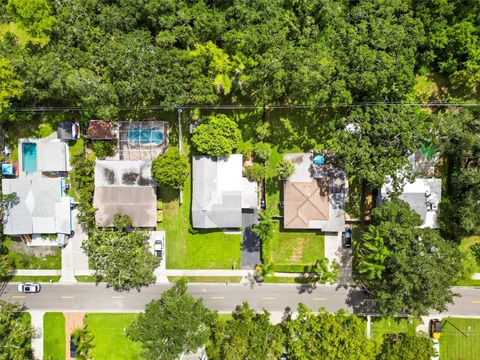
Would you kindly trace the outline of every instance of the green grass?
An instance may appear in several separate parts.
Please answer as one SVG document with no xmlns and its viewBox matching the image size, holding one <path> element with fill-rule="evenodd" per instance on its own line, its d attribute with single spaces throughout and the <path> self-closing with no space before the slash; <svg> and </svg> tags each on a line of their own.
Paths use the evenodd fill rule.
<svg viewBox="0 0 480 360">
<path fill-rule="evenodd" d="M 466 280 L 461 280 L 459 281 L 454 285 L 459 286 L 480 286 L 480 280 L 477 280 L 470 279 Z"/>
<path fill-rule="evenodd" d="M 230 277 L 224 276 L 185 276 L 186 279 L 187 277 L 188 282 L 221 282 L 223 283 L 228 282 L 233 283 L 237 283 L 241 281 L 242 277 L 238 276 L 228 276 Z M 167 277 L 170 282 L 176 281 L 183 277 L 180 276 L 169 276 Z"/>
<path fill-rule="evenodd" d="M 96 282 L 96 277 L 94 276 L 82 276 L 78 275 L 80 276 L 75 276 L 76 280 L 79 282 Z"/>
<path fill-rule="evenodd" d="M 480 243 L 480 236 L 470 236 L 462 239 L 459 247 L 460 251 L 464 253 L 470 251 L 470 247 L 475 244 Z M 477 264 L 477 265 L 474 271 L 476 272 L 480 272 L 480 265 Z M 461 282 L 467 282 L 470 280 L 465 280 Z"/>
<path fill-rule="evenodd" d="M 119 359 L 126 360 L 136 360 L 142 357 L 140 356 L 142 348 L 140 344 L 131 340 L 125 335 L 124 330 L 128 327 L 135 317 L 135 314 L 113 313 L 90 313 L 86 315 L 86 322 L 94 337 L 95 348 L 92 351 L 92 358 L 106 360 L 115 360 Z"/>
<path fill-rule="evenodd" d="M 40 257 L 28 256 L 24 254 L 15 252 L 10 249 L 12 244 L 12 240 L 8 240 L 3 243 L 9 248 L 8 257 L 12 260 L 16 269 L 42 269 L 46 270 L 51 269 L 61 269 L 61 249 L 58 247 L 54 247 L 55 254 L 44 257 Z"/>
<path fill-rule="evenodd" d="M 421 324 L 420 320 L 416 318 L 406 318 L 378 317 L 372 317 L 371 328 L 371 332 L 372 338 L 380 343 L 382 342 L 383 335 L 397 333 L 401 333 L 416 334 L 416 327 Z"/>
<path fill-rule="evenodd" d="M 43 331 L 44 337 L 44 357 L 48 356 L 53 360 L 58 360 L 65 359 L 66 352 L 65 327 L 65 319 L 63 313 L 59 312 L 48 312 L 44 314 L 44 327 Z"/>
<path fill-rule="evenodd" d="M 60 276 L 15 276 L 8 278 L 8 281 L 13 282 L 50 282 L 50 280 L 53 282 L 58 282 L 60 278 Z"/>
<path fill-rule="evenodd" d="M 315 232 L 307 231 L 282 231 L 279 224 L 275 230 L 274 236 L 271 241 L 271 256 L 273 263 L 278 265 L 287 264 L 298 264 L 311 265 L 315 263 L 317 259 L 322 259 L 324 256 L 324 235 Z"/>
<path fill-rule="evenodd" d="M 222 314 L 218 314 L 218 318 L 221 319 L 226 320 L 224 321 L 232 320 L 233 318 L 232 314 L 230 313 L 220 313 Z"/>
<path fill-rule="evenodd" d="M 480 350 L 480 319 L 447 318 L 442 321 L 444 325 L 440 341 L 440 359 L 445 360 L 476 360 L 479 358 Z M 470 325 L 470 331 L 467 329 Z M 466 333 L 468 337 L 464 335 Z"/>
<path fill-rule="evenodd" d="M 84 152 L 84 143 L 83 139 L 79 139 L 79 140 L 69 142 L 69 152 L 71 157 L 81 154 Z"/>
<path fill-rule="evenodd" d="M 287 283 L 304 284 L 308 282 L 302 277 L 295 277 L 275 276 L 268 276 L 264 278 L 264 283 Z"/>
<path fill-rule="evenodd" d="M 183 204 L 179 206 L 178 195 L 178 191 L 163 191 L 160 197 L 163 202 L 163 221 L 159 223 L 158 230 L 166 230 L 166 240 L 167 268 L 174 269 L 232 269 L 234 265 L 239 269 L 241 256 L 241 234 L 225 234 L 220 230 L 200 230 L 193 234 L 189 232 L 190 224 L 191 194 L 191 179 L 190 175 L 185 184 L 183 191 Z M 188 145 L 185 144 L 184 149 L 188 155 Z"/>
</svg>

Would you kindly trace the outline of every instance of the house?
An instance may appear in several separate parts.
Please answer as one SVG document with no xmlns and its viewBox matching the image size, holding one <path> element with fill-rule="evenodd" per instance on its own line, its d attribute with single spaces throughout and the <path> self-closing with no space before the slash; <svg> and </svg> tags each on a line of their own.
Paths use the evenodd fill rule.
<svg viewBox="0 0 480 360">
<path fill-rule="evenodd" d="M 128 215 L 132 221 L 133 227 L 156 227 L 157 223 L 156 190 L 155 184 L 151 177 L 151 161 L 137 161 L 97 160 L 95 163 L 95 185 L 93 205 L 96 210 L 96 222 L 99 227 L 108 227 L 113 225 L 113 219 L 116 214 Z"/>
<path fill-rule="evenodd" d="M 326 163 L 314 164 L 314 155 L 310 153 L 297 153 L 295 154 L 286 154 L 285 158 L 293 162 L 295 169 L 294 174 L 284 182 L 283 205 L 284 209 L 283 228 L 288 229 L 313 229 L 325 232 L 340 232 L 344 230 L 345 224 L 345 196 L 347 184 L 346 179 L 346 173 Z"/>
<path fill-rule="evenodd" d="M 192 172 L 192 226 L 195 228 L 240 228 L 242 225 L 242 209 L 257 209 L 258 205 L 257 184 L 249 181 L 242 177 L 242 173 L 243 159 L 241 154 L 234 154 L 227 157 L 194 156 L 192 160 L 193 167 Z"/>
<path fill-rule="evenodd" d="M 79 122 L 71 121 L 61 122 L 57 127 L 57 135 L 58 139 L 67 141 L 72 140 L 78 140 L 80 137 L 80 127 Z"/>
<path fill-rule="evenodd" d="M 441 199 L 442 183 L 440 179 L 434 177 L 434 172 L 435 166 L 438 161 L 438 156 L 429 158 L 420 150 L 408 157 L 411 167 L 411 175 L 417 176 L 413 182 L 406 181 L 407 170 L 403 170 L 398 172 L 400 178 L 405 179 L 400 185 L 400 193 L 398 193 L 398 198 L 409 204 L 412 209 L 419 214 L 423 221 L 422 228 L 426 228 L 439 229 L 438 221 L 439 205 Z M 388 179 L 381 189 L 379 198 L 379 202 L 390 198 L 394 192 L 392 180 Z"/>
<path fill-rule="evenodd" d="M 2 179 L 2 189 L 4 194 L 16 193 L 16 198 L 8 207 L 4 214 L 4 234 L 16 236 L 33 236 L 43 234 L 59 234 L 70 235 L 75 229 L 74 217 L 71 209 L 73 199 L 65 194 L 65 181 L 61 178 L 43 178 L 38 178 Z"/>
<path fill-rule="evenodd" d="M 94 140 L 113 140 L 115 137 L 113 130 L 113 123 L 102 120 L 90 120 L 89 125 L 87 131 L 87 138 Z"/>
</svg>

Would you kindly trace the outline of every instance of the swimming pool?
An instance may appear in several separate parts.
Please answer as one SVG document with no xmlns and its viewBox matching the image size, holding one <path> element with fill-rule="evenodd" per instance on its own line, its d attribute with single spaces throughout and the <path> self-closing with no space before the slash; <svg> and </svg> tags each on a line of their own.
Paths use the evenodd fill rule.
<svg viewBox="0 0 480 360">
<path fill-rule="evenodd" d="M 129 130 L 128 135 L 129 142 L 133 145 L 158 145 L 162 144 L 164 137 L 162 131 L 158 128 L 151 128 L 147 129 L 137 128 L 133 128 Z"/>
<path fill-rule="evenodd" d="M 33 173 L 37 171 L 37 144 L 28 142 L 24 142 L 23 144 L 22 142 L 22 168 L 25 173 Z"/>
</svg>

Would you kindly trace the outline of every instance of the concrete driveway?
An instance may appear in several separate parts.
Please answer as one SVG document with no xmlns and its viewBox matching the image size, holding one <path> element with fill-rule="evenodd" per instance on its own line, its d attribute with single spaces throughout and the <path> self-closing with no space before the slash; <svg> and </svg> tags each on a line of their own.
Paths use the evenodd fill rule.
<svg viewBox="0 0 480 360">
<path fill-rule="evenodd" d="M 339 277 L 337 282 L 341 285 L 350 285 L 354 283 L 352 276 L 352 248 L 343 248 L 342 243 L 341 233 L 326 233 L 325 236 L 325 251 L 324 249 L 325 258 L 327 258 L 331 261 L 335 260 L 340 267 Z"/>
</svg>

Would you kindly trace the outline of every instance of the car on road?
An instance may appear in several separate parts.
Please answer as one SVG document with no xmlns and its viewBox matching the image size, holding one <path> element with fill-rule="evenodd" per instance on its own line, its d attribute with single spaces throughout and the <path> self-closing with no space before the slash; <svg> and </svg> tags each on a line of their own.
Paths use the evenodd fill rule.
<svg viewBox="0 0 480 360">
<path fill-rule="evenodd" d="M 18 285 L 18 291 L 24 293 L 37 293 L 40 291 L 41 287 L 39 283 L 22 283 Z"/>
<path fill-rule="evenodd" d="M 163 257 L 164 245 L 163 240 L 155 240 L 153 248 L 154 252 L 155 255 L 161 259 L 163 259 Z"/>
<path fill-rule="evenodd" d="M 442 330 L 443 329 L 443 325 L 441 321 L 437 319 L 431 319 L 429 325 L 429 329 L 430 337 L 437 340 L 440 339 Z"/>
<path fill-rule="evenodd" d="M 350 228 L 346 228 L 342 233 L 342 241 L 343 247 L 347 248 L 351 248 L 352 244 L 352 229 Z"/>
</svg>

